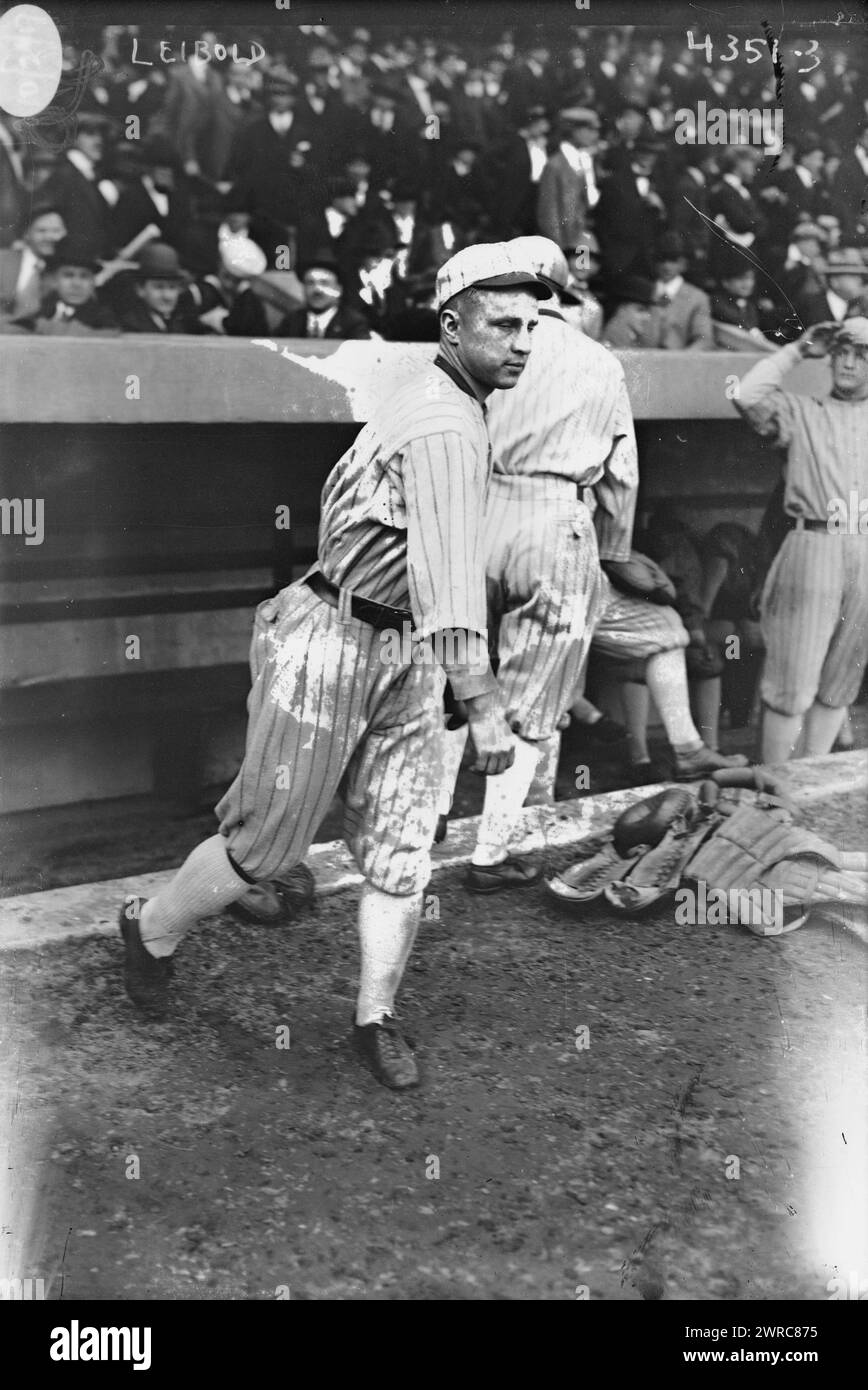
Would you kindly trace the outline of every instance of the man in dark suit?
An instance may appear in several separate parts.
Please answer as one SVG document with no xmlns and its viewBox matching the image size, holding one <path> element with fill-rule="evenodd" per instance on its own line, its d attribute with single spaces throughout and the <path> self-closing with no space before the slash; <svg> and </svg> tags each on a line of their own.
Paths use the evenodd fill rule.
<svg viewBox="0 0 868 1390">
<path fill-rule="evenodd" d="M 864 244 L 868 238 L 868 125 L 864 125 L 855 143 L 842 158 L 835 175 L 830 191 L 831 211 L 838 216 L 841 222 L 843 238 L 850 244 Z"/>
<path fill-rule="evenodd" d="M 163 242 L 152 242 L 142 250 L 136 274 L 136 299 L 121 316 L 121 326 L 125 332 L 139 333 L 206 334 L 212 331 L 207 325 L 203 324 L 189 305 L 185 308 L 179 302 L 188 277 L 182 268 L 175 248 Z"/>
<path fill-rule="evenodd" d="M 277 248 L 289 242 L 291 228 L 297 226 L 302 210 L 310 204 L 315 192 L 315 180 L 310 161 L 314 156 L 311 127 L 296 112 L 297 79 L 289 69 L 282 65 L 271 68 L 265 79 L 266 114 L 252 118 L 237 132 L 224 176 L 234 184 L 227 197 L 227 211 L 250 213 L 252 233 L 265 250 L 271 265 L 275 264 Z"/>
<path fill-rule="evenodd" d="M 331 251 L 323 250 L 299 266 L 299 276 L 304 291 L 305 305 L 287 314 L 274 332 L 276 337 L 343 339 L 370 339 L 371 333 L 367 319 L 358 311 L 343 303 L 343 283 L 339 264 Z"/>
<path fill-rule="evenodd" d="M 492 218 L 492 235 L 505 239 L 534 232 L 536 224 L 536 202 L 539 183 L 547 161 L 547 138 L 550 127 L 545 106 L 534 106 L 527 110 L 517 131 L 506 134 L 483 154 L 480 161 L 480 173 L 485 185 Z"/>
<path fill-rule="evenodd" d="M 11 244 L 19 227 L 25 200 L 23 162 L 9 120 L 0 108 L 0 247 L 5 248 Z"/>
<path fill-rule="evenodd" d="M 92 246 L 80 238 L 66 237 L 56 247 L 47 268 L 48 291 L 34 316 L 19 321 L 21 326 L 45 335 L 78 335 L 93 332 L 118 332 L 119 325 L 113 310 L 100 299 L 96 284 L 99 260 Z"/>
<path fill-rule="evenodd" d="M 710 272 L 716 279 L 727 262 L 727 244 L 734 244 L 755 253 L 756 242 L 766 236 L 767 220 L 751 190 L 755 177 L 759 157 L 753 147 L 739 146 L 724 149 L 718 158 L 722 177 L 711 189 L 709 197 L 709 211 L 714 221 L 727 236 L 726 243 L 714 238 L 710 251 Z"/>
<path fill-rule="evenodd" d="M 110 180 L 102 178 L 100 167 L 104 153 L 107 122 L 103 117 L 78 112 L 75 136 L 71 147 L 64 152 L 55 169 L 39 190 L 40 201 L 50 203 L 60 211 L 69 236 L 89 242 L 101 256 L 117 249 L 112 245 L 111 213 L 119 198 L 118 190 Z"/>
<path fill-rule="evenodd" d="M 857 247 L 844 247 L 828 253 L 825 260 L 815 265 L 815 269 L 822 279 L 823 287 L 819 292 L 807 293 L 793 297 L 797 313 L 805 329 L 822 322 L 842 322 L 847 315 L 850 302 L 868 286 L 868 264 Z"/>
<path fill-rule="evenodd" d="M 189 194 L 179 158 L 170 142 L 161 136 L 150 136 L 136 152 L 139 169 L 138 177 L 123 188 L 110 219 L 112 237 L 115 247 L 123 248 L 151 223 L 159 228 L 160 240 L 171 244 L 183 255 L 190 230 L 191 211 Z"/>
<path fill-rule="evenodd" d="M 507 114 L 511 120 L 520 120 L 524 112 L 531 106 L 544 104 L 551 99 L 555 78 L 550 66 L 551 53 L 547 44 L 534 38 L 524 56 L 504 74 L 503 89 L 507 97 Z"/>
<path fill-rule="evenodd" d="M 547 161 L 539 181 L 536 215 L 538 231 L 564 249 L 575 246 L 588 226 L 600 197 L 594 156 L 599 134 L 600 123 L 596 113 L 588 108 L 568 107 L 560 111 L 558 121 L 560 141 L 558 149 Z"/>
<path fill-rule="evenodd" d="M 655 139 L 641 138 L 635 145 L 629 169 L 614 173 L 604 182 L 595 213 L 595 228 L 600 244 L 604 275 L 609 288 L 615 288 L 618 278 L 625 275 L 651 276 L 654 272 L 653 251 L 655 243 L 666 222 L 665 207 L 653 183 L 653 171 L 659 148 Z"/>
</svg>

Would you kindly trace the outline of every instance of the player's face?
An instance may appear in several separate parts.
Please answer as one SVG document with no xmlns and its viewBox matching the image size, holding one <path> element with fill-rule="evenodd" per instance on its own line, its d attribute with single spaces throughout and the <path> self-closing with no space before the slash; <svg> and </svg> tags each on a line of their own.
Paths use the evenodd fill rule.
<svg viewBox="0 0 868 1390">
<path fill-rule="evenodd" d="M 469 373 L 484 385 L 493 388 L 509 389 L 516 384 L 526 364 L 531 348 L 531 337 L 538 320 L 537 298 L 525 289 L 499 291 L 481 290 L 465 303 L 456 317 L 455 342 L 459 357 Z"/>
<path fill-rule="evenodd" d="M 835 349 L 832 356 L 832 370 L 834 386 L 837 394 L 851 398 L 864 399 L 868 392 L 868 348 L 858 344 L 844 343 Z"/>
</svg>

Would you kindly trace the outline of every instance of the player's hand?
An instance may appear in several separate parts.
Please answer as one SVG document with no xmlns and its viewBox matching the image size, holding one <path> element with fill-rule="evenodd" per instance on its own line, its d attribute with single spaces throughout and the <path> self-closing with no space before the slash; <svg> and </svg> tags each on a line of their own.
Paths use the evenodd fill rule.
<svg viewBox="0 0 868 1390">
<path fill-rule="evenodd" d="M 498 775 L 511 766 L 514 760 L 515 738 L 504 717 L 502 705 L 496 695 L 486 694 L 465 701 L 469 735 L 476 755 L 470 770 L 484 776 Z"/>
<path fill-rule="evenodd" d="M 813 326 L 799 340 L 799 347 L 802 356 L 808 358 L 821 358 L 827 355 L 832 341 L 840 326 L 834 322 L 824 322 Z"/>
</svg>

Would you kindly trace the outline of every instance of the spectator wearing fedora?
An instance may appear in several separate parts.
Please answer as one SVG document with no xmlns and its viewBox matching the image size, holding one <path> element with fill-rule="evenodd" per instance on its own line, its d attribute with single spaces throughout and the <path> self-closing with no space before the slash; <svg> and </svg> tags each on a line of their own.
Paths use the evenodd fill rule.
<svg viewBox="0 0 868 1390">
<path fill-rule="evenodd" d="M 842 322 L 846 316 L 849 303 L 866 288 L 868 281 L 868 264 L 857 247 L 844 247 L 828 253 L 825 260 L 816 264 L 815 269 L 824 281 L 824 287 L 817 293 L 806 295 L 798 302 L 798 314 L 806 328 L 822 322 Z"/>
<path fill-rule="evenodd" d="M 599 137 L 600 123 L 596 113 L 588 108 L 569 106 L 560 111 L 558 121 L 560 140 L 557 151 L 547 160 L 539 181 L 536 218 L 538 231 L 562 248 L 575 246 L 600 198 L 597 174 L 594 167 L 594 151 Z"/>
<path fill-rule="evenodd" d="M 684 279 L 688 264 L 683 240 L 676 233 L 665 233 L 659 240 L 655 256 L 656 283 L 655 288 L 655 303 L 651 328 L 652 346 L 667 350 L 713 350 L 714 344 L 709 299 L 707 293 Z"/>
<path fill-rule="evenodd" d="M 605 180 L 595 214 L 595 230 L 600 242 L 603 270 L 608 285 L 614 289 L 619 278 L 624 275 L 650 276 L 653 272 L 653 253 L 655 244 L 666 223 L 666 210 L 654 182 L 654 168 L 662 144 L 654 137 L 641 137 L 635 142 L 628 168 L 617 169 Z"/>
<path fill-rule="evenodd" d="M 213 331 L 200 321 L 188 299 L 186 305 L 182 301 L 182 295 L 189 278 L 182 268 L 175 248 L 163 242 L 152 242 L 142 250 L 136 272 L 135 301 L 121 317 L 121 326 L 125 332 L 138 333 L 205 334 Z"/>
<path fill-rule="evenodd" d="M 323 250 L 300 265 L 298 271 L 304 294 L 304 306 L 287 314 L 275 330 L 276 337 L 343 339 L 368 339 L 371 335 L 368 320 L 361 312 L 343 303 L 344 290 L 340 266 L 330 250 Z"/>
<path fill-rule="evenodd" d="M 38 312 L 44 293 L 44 273 L 56 246 L 67 234 L 60 210 L 39 202 L 34 207 L 22 237 L 11 247 L 0 250 L 0 322 L 8 322 L 31 317 Z"/>
<path fill-rule="evenodd" d="M 113 251 L 111 224 L 112 210 L 119 200 L 119 192 L 113 181 L 103 177 L 101 167 L 105 149 L 106 132 L 111 122 L 99 115 L 78 112 L 75 133 L 71 146 L 64 152 L 53 171 L 39 189 L 40 201 L 50 204 L 60 211 L 69 237 L 89 243 L 99 257 Z"/>
<path fill-rule="evenodd" d="M 762 336 L 760 326 L 761 318 L 759 308 L 755 298 L 756 288 L 756 276 L 753 266 L 741 257 L 733 257 L 723 270 L 716 289 L 711 298 L 711 314 L 713 322 L 733 326 L 755 336 Z"/>
<path fill-rule="evenodd" d="M 626 276 L 620 281 L 614 301 L 616 305 L 614 312 L 605 325 L 601 341 L 604 346 L 614 348 L 646 348 L 653 345 L 653 308 L 655 301 L 655 285 L 649 278 L 634 276 Z"/>
<path fill-rule="evenodd" d="M 36 314 L 20 321 L 21 326 L 43 335 L 60 335 L 79 336 L 94 333 L 117 332 L 120 326 L 112 309 L 100 299 L 96 281 L 100 260 L 92 244 L 79 237 L 68 236 L 57 244 L 47 264 L 47 292 Z"/>
</svg>

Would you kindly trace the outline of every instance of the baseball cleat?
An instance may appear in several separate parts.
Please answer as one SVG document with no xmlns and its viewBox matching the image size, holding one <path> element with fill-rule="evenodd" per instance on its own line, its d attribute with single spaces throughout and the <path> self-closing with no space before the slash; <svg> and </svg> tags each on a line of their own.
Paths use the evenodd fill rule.
<svg viewBox="0 0 868 1390">
<path fill-rule="evenodd" d="M 124 901 L 119 914 L 119 927 L 125 948 L 124 983 L 127 994 L 137 1007 L 154 1018 L 163 1017 L 167 1010 L 170 984 L 174 969 L 171 957 L 156 958 L 149 953 L 141 939 L 139 923 L 142 908 L 147 900 L 136 896 L 130 896 Z"/>
<path fill-rule="evenodd" d="M 522 860 L 509 855 L 504 861 L 492 865 L 480 866 L 469 863 L 466 876 L 466 886 L 472 892 L 479 894 L 487 894 L 506 889 L 531 887 L 542 878 L 542 869 L 533 867 Z"/>
<path fill-rule="evenodd" d="M 688 781 L 704 777 L 717 770 L 731 768 L 743 768 L 748 766 L 748 759 L 741 754 L 723 755 L 712 750 L 703 744 L 700 748 L 688 755 L 676 755 L 675 774 L 675 781 Z"/>
<path fill-rule="evenodd" d="M 391 1089 L 404 1090 L 418 1086 L 420 1079 L 416 1061 L 398 1022 L 394 1017 L 387 1015 L 380 1021 L 361 1026 L 353 1022 L 354 1042 L 359 1055 L 378 1081 Z"/>
<path fill-rule="evenodd" d="M 544 886 L 548 894 L 562 904 L 572 908 L 581 908 L 599 901 L 602 897 L 605 889 L 628 870 L 643 846 L 623 856 L 617 852 L 611 840 L 605 840 L 595 852 L 571 865 L 560 874 L 545 882 Z"/>
</svg>

